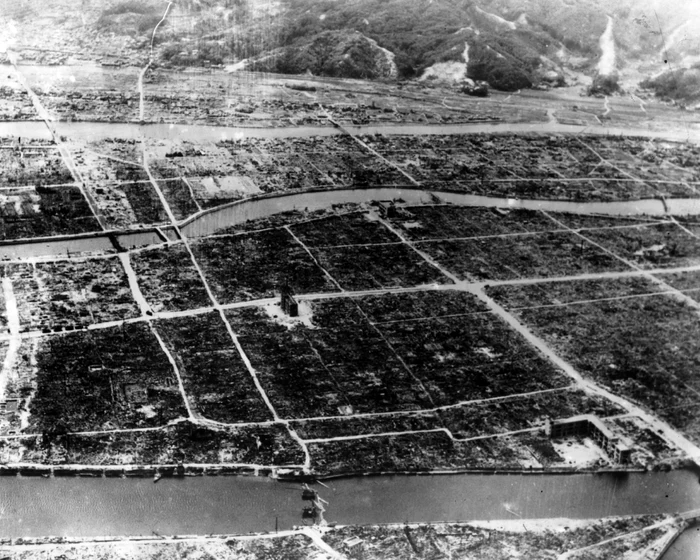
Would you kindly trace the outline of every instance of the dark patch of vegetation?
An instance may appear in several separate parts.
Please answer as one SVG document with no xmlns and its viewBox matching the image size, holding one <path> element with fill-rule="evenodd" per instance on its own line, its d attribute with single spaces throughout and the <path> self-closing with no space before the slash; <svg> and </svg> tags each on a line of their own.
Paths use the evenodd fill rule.
<svg viewBox="0 0 700 560">
<path fill-rule="evenodd" d="M 618 74 L 601 75 L 599 74 L 595 76 L 592 84 L 588 90 L 588 95 L 599 96 L 607 96 L 620 91 L 619 78 Z"/>
<path fill-rule="evenodd" d="M 167 221 L 168 217 L 154 188 L 149 182 L 141 182 L 137 183 L 129 183 L 120 185 L 119 189 L 125 193 L 138 223 L 148 224 L 161 223 Z"/>
<path fill-rule="evenodd" d="M 108 31 L 125 35 L 149 35 L 162 19 L 165 8 L 162 4 L 137 0 L 126 0 L 104 10 L 95 25 L 102 31 Z M 161 26 L 168 25 L 164 21 Z"/>
<path fill-rule="evenodd" d="M 179 220 L 187 217 L 197 212 L 198 208 L 193 198 L 189 187 L 184 179 L 175 179 L 159 182 L 159 186 L 175 218 Z"/>
<path fill-rule="evenodd" d="M 512 91 L 531 87 L 533 83 L 531 73 L 539 64 L 539 58 L 533 55 L 532 50 L 524 42 L 505 34 L 501 36 L 492 35 L 482 38 L 471 47 L 469 53 L 469 61 L 467 74 L 470 79 L 486 81 L 493 88 L 505 91 Z"/>
<path fill-rule="evenodd" d="M 648 78 L 640 83 L 640 87 L 651 90 L 655 93 L 656 96 L 666 101 L 678 101 L 684 104 L 698 101 L 700 98 L 700 65 L 696 65 L 688 69 L 682 68 L 666 72 L 654 78 Z"/>
<path fill-rule="evenodd" d="M 387 78 L 391 76 L 392 69 L 384 53 L 371 41 L 361 33 L 349 31 L 325 31 L 319 34 L 306 38 L 302 44 L 286 47 L 278 57 L 266 57 L 253 65 L 253 69 L 266 70 L 290 74 L 300 74 L 308 71 L 315 75 L 361 79 Z"/>
<path fill-rule="evenodd" d="M 144 2 L 143 0 L 125 0 L 120 2 L 119 2 L 113 6 L 106 8 L 102 13 L 103 16 L 118 15 L 128 13 L 147 14 L 153 12 L 155 9 L 155 3 Z"/>
</svg>

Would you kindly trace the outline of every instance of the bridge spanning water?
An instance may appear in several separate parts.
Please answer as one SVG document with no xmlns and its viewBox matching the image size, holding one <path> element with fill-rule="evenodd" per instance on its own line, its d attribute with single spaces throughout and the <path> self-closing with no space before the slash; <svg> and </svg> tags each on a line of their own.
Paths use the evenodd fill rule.
<svg viewBox="0 0 700 560">
<path fill-rule="evenodd" d="M 111 536 L 165 534 L 221 534 L 273 531 L 277 520 L 280 530 L 301 524 L 301 486 L 288 482 L 279 482 L 268 478 L 219 476 L 163 479 L 156 485 L 151 479 L 6 477 L 0 480 L 0 537 L 41 536 Z M 689 470 L 667 472 L 555 475 L 474 474 L 414 476 L 378 476 L 343 478 L 326 481 L 328 488 L 318 487 L 321 497 L 329 502 L 326 514 L 328 521 L 349 524 L 456 521 L 521 518 L 561 518 L 584 519 L 620 515 L 681 512 L 695 509 L 700 502 L 700 486 L 697 472 Z"/>
</svg>

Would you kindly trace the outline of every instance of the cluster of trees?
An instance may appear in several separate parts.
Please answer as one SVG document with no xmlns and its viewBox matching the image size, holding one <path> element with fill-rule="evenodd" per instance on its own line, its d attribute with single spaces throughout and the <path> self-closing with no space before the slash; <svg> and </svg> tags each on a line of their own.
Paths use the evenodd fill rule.
<svg viewBox="0 0 700 560">
<path fill-rule="evenodd" d="M 160 3 L 146 2 L 139 0 L 124 0 L 104 10 L 97 22 L 97 26 L 100 30 L 129 35 L 145 35 L 151 33 L 162 18 L 164 7 Z"/>
<path fill-rule="evenodd" d="M 615 73 L 610 75 L 598 75 L 594 78 L 593 82 L 588 91 L 589 95 L 609 95 L 620 90 L 619 81 L 619 76 Z"/>
<path fill-rule="evenodd" d="M 177 42 L 166 45 L 160 52 L 161 59 L 165 62 L 179 66 L 191 66 L 200 65 L 205 62 L 214 65 L 218 65 L 223 64 L 225 58 L 228 54 L 229 50 L 222 46 L 216 41 L 200 41 L 194 49 Z"/>
<path fill-rule="evenodd" d="M 303 44 L 283 49 L 277 57 L 268 58 L 252 66 L 259 69 L 291 74 L 298 74 L 309 71 L 316 75 L 334 76 L 363 79 L 375 79 L 389 76 L 391 70 L 385 56 L 374 43 L 362 34 L 349 31 L 325 31 L 315 36 Z"/>
<path fill-rule="evenodd" d="M 655 95 L 662 99 L 670 101 L 672 100 L 684 102 L 697 102 L 700 98 L 700 63 L 689 69 L 682 68 L 666 72 L 654 78 L 649 78 L 640 83 L 641 87 L 654 91 Z"/>
<path fill-rule="evenodd" d="M 486 81 L 496 89 L 515 90 L 531 86 L 535 82 L 534 72 L 540 65 L 540 55 L 546 52 L 553 38 L 539 27 L 510 29 L 481 18 L 470 2 L 432 2 L 425 0 L 410 2 L 403 0 L 368 0 L 340 5 L 330 0 L 290 0 L 285 23 L 279 35 L 279 42 L 282 52 L 276 71 L 285 72 L 314 71 L 298 54 L 299 50 L 309 49 L 331 33 L 358 31 L 394 54 L 399 78 L 412 78 L 420 76 L 426 68 L 436 63 L 452 61 L 462 62 L 466 43 L 470 45 L 468 75 L 472 79 Z M 351 77 L 370 77 L 357 74 L 357 68 L 346 68 L 337 60 L 315 66 L 321 74 Z M 474 25 L 479 29 L 478 35 L 473 29 Z"/>
<path fill-rule="evenodd" d="M 221 64 L 228 60 L 250 60 L 256 70 L 290 73 L 310 72 L 321 75 L 371 79 L 385 76 L 375 43 L 393 53 L 398 78 L 408 79 L 418 77 L 429 67 L 439 62 L 464 61 L 465 42 L 469 44 L 468 78 L 488 82 L 493 88 L 510 91 L 529 87 L 538 82 L 542 55 L 550 56 L 562 43 L 577 53 L 592 58 L 598 54 L 598 40 L 608 22 L 603 13 L 588 8 L 599 0 L 591 0 L 572 6 L 553 0 L 543 0 L 539 3 L 524 2 L 515 9 L 506 2 L 465 0 L 360 0 L 342 3 L 332 0 L 287 0 L 280 14 L 253 9 L 252 0 L 183 0 L 176 9 L 190 11 L 197 20 L 193 31 L 195 43 L 173 36 L 162 54 L 164 61 L 178 65 Z M 162 17 L 162 6 L 149 1 L 125 0 L 104 11 L 99 25 L 110 30 L 130 28 L 133 35 L 151 30 Z M 511 22 L 524 15 L 524 20 L 514 26 L 495 14 L 505 15 Z"/>
</svg>

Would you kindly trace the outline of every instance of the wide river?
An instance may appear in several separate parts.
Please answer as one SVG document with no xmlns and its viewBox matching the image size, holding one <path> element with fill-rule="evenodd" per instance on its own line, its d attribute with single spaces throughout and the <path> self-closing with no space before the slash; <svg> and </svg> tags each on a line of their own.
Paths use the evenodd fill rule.
<svg viewBox="0 0 700 560">
<path fill-rule="evenodd" d="M 69 137 L 74 140 L 96 141 L 108 138 L 117 138 L 138 140 L 143 138 L 160 140 L 175 139 L 185 139 L 192 142 L 220 141 L 230 139 L 257 138 L 286 138 L 341 135 L 345 132 L 332 126 L 275 127 L 227 127 L 223 126 L 166 124 L 146 124 L 115 122 L 54 122 L 50 124 L 56 134 Z M 658 128 L 568 125 L 556 122 L 534 123 L 479 123 L 432 125 L 419 124 L 391 125 L 344 126 L 345 130 L 358 135 L 382 134 L 389 135 L 437 135 L 486 133 L 499 134 L 525 134 L 532 133 L 555 134 L 584 134 L 611 136 L 624 136 L 662 139 L 681 142 L 700 143 L 700 129 L 696 126 L 673 130 Z M 43 121 L 0 121 L 0 136 L 16 136 L 49 140 L 52 136 Z"/>
<path fill-rule="evenodd" d="M 150 479 L 8 477 L 0 479 L 0 535 L 4 537 L 37 536 L 81 536 L 150 535 L 154 532 L 167 535 L 240 533 L 273 531 L 276 521 L 281 530 L 301 523 L 301 492 L 298 484 L 257 477 L 218 476 L 160 480 L 157 484 Z M 700 505 L 700 486 L 697 472 L 683 470 L 666 473 L 593 474 L 567 475 L 486 475 L 380 476 L 334 479 L 326 482 L 329 488 L 317 486 L 322 498 L 329 502 L 326 516 L 328 521 L 349 524 L 456 521 L 521 518 L 593 518 L 617 515 L 689 511 Z"/>
</svg>

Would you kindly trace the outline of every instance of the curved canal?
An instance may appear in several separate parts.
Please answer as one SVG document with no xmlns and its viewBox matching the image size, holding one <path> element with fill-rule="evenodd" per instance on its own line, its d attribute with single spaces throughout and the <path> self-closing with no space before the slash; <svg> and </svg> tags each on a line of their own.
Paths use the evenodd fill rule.
<svg viewBox="0 0 700 560">
<path fill-rule="evenodd" d="M 402 199 L 410 204 L 434 204 L 436 196 L 444 202 L 462 206 L 541 210 L 553 212 L 631 216 L 700 215 L 700 199 L 668 199 L 664 202 L 659 199 L 652 199 L 606 202 L 581 202 L 561 200 L 517 199 L 484 196 L 407 187 L 401 188 L 377 187 L 291 193 L 246 199 L 208 210 L 185 220 L 180 224 L 183 235 L 192 238 L 208 236 L 224 228 L 239 225 L 249 220 L 269 217 L 283 212 L 295 210 L 317 210 L 331 207 L 336 204 L 367 203 L 376 200 Z M 88 235 L 40 240 L 27 240 L 0 246 L 0 259 L 12 259 L 111 250 L 112 244 L 106 235 L 97 233 Z M 126 248 L 156 244 L 162 241 L 154 231 L 145 231 L 141 233 L 116 234 L 120 242 Z"/>
</svg>

